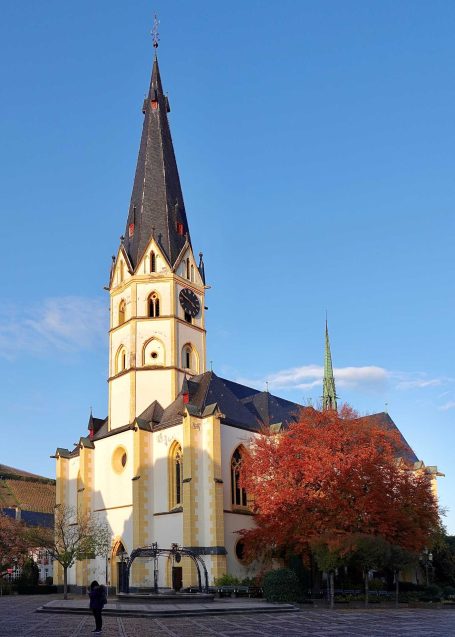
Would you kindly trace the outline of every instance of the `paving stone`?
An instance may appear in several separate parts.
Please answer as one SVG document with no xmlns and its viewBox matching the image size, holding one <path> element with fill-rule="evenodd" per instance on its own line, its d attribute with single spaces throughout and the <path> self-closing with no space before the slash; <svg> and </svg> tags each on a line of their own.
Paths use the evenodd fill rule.
<svg viewBox="0 0 455 637">
<path fill-rule="evenodd" d="M 415 637 L 450 637 L 455 634 L 455 609 L 377 609 L 371 610 L 347 609 L 331 611 L 326 609 L 305 609 L 301 611 L 284 615 L 268 614 L 259 615 L 251 614 L 214 616 L 143 618 L 105 616 L 103 624 L 103 637 L 308 637 Z M 95 622 L 91 616 L 36 614 L 36 608 L 58 597 L 40 596 L 5 596 L 0 599 L 0 637 L 90 637 Z"/>
</svg>

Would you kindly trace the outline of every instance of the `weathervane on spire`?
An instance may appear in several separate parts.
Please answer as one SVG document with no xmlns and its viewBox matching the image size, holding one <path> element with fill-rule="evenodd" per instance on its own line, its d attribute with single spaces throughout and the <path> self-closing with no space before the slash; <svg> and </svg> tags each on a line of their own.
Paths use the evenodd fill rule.
<svg viewBox="0 0 455 637">
<path fill-rule="evenodd" d="M 153 40 L 153 46 L 156 52 L 157 47 L 158 49 L 159 43 L 159 33 L 158 29 L 159 21 L 156 13 L 154 17 L 154 18 L 153 27 L 151 32 Z"/>
</svg>

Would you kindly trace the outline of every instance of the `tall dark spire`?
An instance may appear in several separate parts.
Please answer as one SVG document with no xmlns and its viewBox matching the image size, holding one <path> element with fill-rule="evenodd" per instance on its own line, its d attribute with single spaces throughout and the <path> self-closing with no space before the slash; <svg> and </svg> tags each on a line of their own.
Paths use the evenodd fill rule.
<svg viewBox="0 0 455 637">
<path fill-rule="evenodd" d="M 135 270 L 154 232 L 155 238 L 165 254 L 171 266 L 173 266 L 187 239 L 190 241 L 189 231 L 167 114 L 170 110 L 167 96 L 163 92 L 157 57 L 155 53 L 149 92 L 144 102 L 143 111 L 145 116 L 125 235 L 124 246 Z"/>
<path fill-rule="evenodd" d="M 335 386 L 335 381 L 333 371 L 331 354 L 328 330 L 327 318 L 326 317 L 325 336 L 325 346 L 324 367 L 323 390 L 322 404 L 323 410 L 332 409 L 337 410 L 337 398 Z"/>
</svg>

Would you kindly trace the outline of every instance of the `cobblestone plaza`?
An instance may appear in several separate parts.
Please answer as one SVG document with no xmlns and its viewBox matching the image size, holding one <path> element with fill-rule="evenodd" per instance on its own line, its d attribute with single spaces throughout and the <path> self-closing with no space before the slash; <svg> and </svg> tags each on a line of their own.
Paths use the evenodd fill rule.
<svg viewBox="0 0 455 637">
<path fill-rule="evenodd" d="M 348 609 L 331 611 L 324 609 L 305 609 L 301 611 L 279 614 L 228 614 L 209 616 L 145 618 L 119 617 L 104 617 L 103 637 L 234 637 L 238 635 L 242 637 L 264 636 L 277 637 L 307 636 L 326 637 L 330 636 L 383 637 L 449 637 L 455 634 L 455 611 L 448 609 L 374 609 L 370 610 Z M 37 614 L 35 609 L 54 598 L 39 596 L 6 596 L 0 599 L 0 637 L 74 637 L 89 636 L 94 627 L 93 618 L 89 615 L 53 614 Z"/>
</svg>

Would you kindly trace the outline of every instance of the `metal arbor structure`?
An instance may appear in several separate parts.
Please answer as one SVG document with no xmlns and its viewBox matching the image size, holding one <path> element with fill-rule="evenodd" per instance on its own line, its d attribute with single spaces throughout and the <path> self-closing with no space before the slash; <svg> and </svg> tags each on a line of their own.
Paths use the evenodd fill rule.
<svg viewBox="0 0 455 637">
<path fill-rule="evenodd" d="M 197 571 L 199 592 L 209 593 L 208 580 L 208 575 L 205 563 L 202 558 L 193 551 L 184 547 L 180 547 L 176 544 L 172 544 L 170 549 L 163 549 L 158 547 L 157 542 L 151 545 L 134 549 L 126 562 L 126 567 L 122 574 L 122 581 L 120 587 L 120 591 L 124 593 L 129 593 L 129 579 L 131 566 L 136 558 L 141 557 L 146 557 L 154 559 L 154 592 L 158 595 L 158 560 L 159 556 L 166 556 L 173 557 L 178 564 L 182 557 L 189 557 L 195 565 Z M 201 568 L 204 576 L 204 586 L 202 583 Z"/>
</svg>

